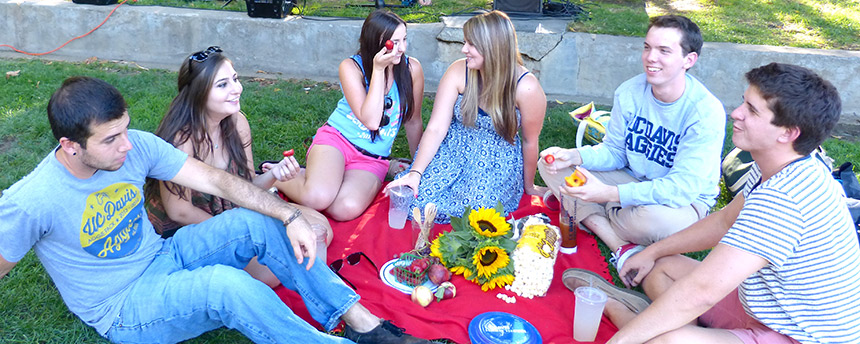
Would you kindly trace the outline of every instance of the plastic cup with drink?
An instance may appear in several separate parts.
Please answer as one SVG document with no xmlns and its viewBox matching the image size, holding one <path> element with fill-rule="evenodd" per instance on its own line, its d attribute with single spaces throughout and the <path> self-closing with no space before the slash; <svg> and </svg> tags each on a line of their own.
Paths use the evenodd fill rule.
<svg viewBox="0 0 860 344">
<path fill-rule="evenodd" d="M 311 228 L 316 238 L 316 256 L 321 259 L 324 264 L 326 264 L 327 254 L 327 230 L 323 225 L 319 224 L 312 224 Z"/>
<path fill-rule="evenodd" d="M 575 310 L 573 328 L 573 339 L 579 342 L 594 342 L 598 329 L 603 313 L 603 309 L 607 300 L 607 295 L 600 289 L 588 286 L 578 287 L 574 292 L 575 296 Z"/>
<path fill-rule="evenodd" d="M 577 246 L 576 235 L 578 227 L 574 218 L 574 217 L 564 206 L 565 197 L 561 194 L 559 218 L 559 229 L 562 241 L 559 252 L 567 254 L 572 254 L 577 252 Z"/>
<path fill-rule="evenodd" d="M 396 229 L 400 229 L 404 228 L 409 208 L 414 197 L 413 191 L 409 186 L 403 185 L 399 185 L 389 189 L 390 206 L 389 209 L 389 227 Z"/>
</svg>

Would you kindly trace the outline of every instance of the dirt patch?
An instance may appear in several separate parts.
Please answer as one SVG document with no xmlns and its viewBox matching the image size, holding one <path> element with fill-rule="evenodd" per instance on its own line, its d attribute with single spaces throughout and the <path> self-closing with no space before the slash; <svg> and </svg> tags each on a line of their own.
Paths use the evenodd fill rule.
<svg viewBox="0 0 860 344">
<path fill-rule="evenodd" d="M 256 83 L 262 86 L 268 86 L 272 85 L 278 81 L 277 79 L 266 78 L 258 77 L 254 77 L 246 79 L 247 82 L 251 82 Z"/>
<path fill-rule="evenodd" d="M 626 5 L 632 7 L 641 7 L 645 5 L 645 2 L 641 0 L 600 0 L 598 1 L 593 1 L 596 3 L 604 3 L 622 5 Z"/>
<path fill-rule="evenodd" d="M 681 14 L 694 11 L 700 11 L 712 5 L 716 5 L 718 0 L 650 0 L 645 2 L 646 11 L 649 13 L 659 12 L 661 14 Z"/>
<path fill-rule="evenodd" d="M 326 81 L 324 81 L 320 84 L 323 86 L 324 90 L 330 91 L 333 90 L 340 90 L 340 86 L 339 83 L 333 83 Z"/>
<path fill-rule="evenodd" d="M 15 145 L 16 145 L 17 140 L 12 136 L 7 136 L 0 138 L 0 154 L 4 154 Z"/>
</svg>

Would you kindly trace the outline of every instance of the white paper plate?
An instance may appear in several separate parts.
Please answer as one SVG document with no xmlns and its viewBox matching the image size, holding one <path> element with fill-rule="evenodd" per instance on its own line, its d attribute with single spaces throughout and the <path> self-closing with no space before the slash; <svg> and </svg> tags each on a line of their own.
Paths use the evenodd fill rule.
<svg viewBox="0 0 860 344">
<path fill-rule="evenodd" d="M 385 284 L 397 290 L 406 294 L 411 294 L 413 289 L 413 288 L 406 284 L 397 281 L 396 277 L 392 272 L 396 266 L 404 266 L 409 265 L 409 262 L 401 259 L 394 259 L 385 263 L 380 270 L 380 278 Z M 429 279 L 422 284 L 422 285 L 428 288 L 434 293 L 438 287 L 438 286 L 434 284 Z"/>
</svg>

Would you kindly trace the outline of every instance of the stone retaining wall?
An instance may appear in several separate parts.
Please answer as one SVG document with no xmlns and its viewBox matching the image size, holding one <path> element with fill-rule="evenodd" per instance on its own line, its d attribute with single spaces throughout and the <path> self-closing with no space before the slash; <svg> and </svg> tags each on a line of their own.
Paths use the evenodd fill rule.
<svg viewBox="0 0 860 344">
<path fill-rule="evenodd" d="M 147 6 L 128 6 L 124 5 L 98 30 L 43 58 L 79 61 L 91 57 L 108 60 L 133 61 L 143 66 L 176 70 L 184 57 L 211 45 L 220 45 L 234 61 L 241 75 L 262 74 L 281 77 L 336 81 L 338 62 L 356 50 L 362 20 L 316 17 L 275 19 L 253 18 L 238 12 Z M 549 99 L 589 101 L 610 105 L 614 89 L 623 81 L 641 72 L 640 55 L 643 38 L 565 32 L 566 21 L 548 17 L 515 21 L 520 47 L 528 66 L 539 78 Z M 745 85 L 743 74 L 750 69 L 773 61 L 797 64 L 811 68 L 836 85 L 842 95 L 844 112 L 836 133 L 842 136 L 860 132 L 860 58 L 860 52 L 714 43 L 706 43 L 699 61 L 691 70 L 730 110 L 740 104 Z M 41 52 L 52 50 L 71 38 L 87 32 L 103 20 L 114 6 L 81 5 L 59 0 L 0 0 L 0 44 L 9 44 L 24 51 Z M 462 56 L 462 24 L 468 17 L 448 17 L 439 24 L 410 24 L 408 30 L 408 54 L 419 59 L 425 71 L 426 91 L 434 92 L 442 75 L 449 64 Z M 0 57 L 24 57 L 5 48 L 0 48 Z M 534 33 L 540 24 L 543 33 Z"/>
</svg>

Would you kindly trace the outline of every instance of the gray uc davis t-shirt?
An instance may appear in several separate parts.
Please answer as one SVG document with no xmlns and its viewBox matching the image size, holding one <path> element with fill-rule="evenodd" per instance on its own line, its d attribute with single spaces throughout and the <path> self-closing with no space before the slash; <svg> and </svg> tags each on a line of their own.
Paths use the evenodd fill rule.
<svg viewBox="0 0 860 344">
<path fill-rule="evenodd" d="M 53 151 L 28 175 L 7 189 L 0 198 L 0 253 L 7 261 L 18 262 L 32 247 L 54 282 L 70 310 L 102 334 L 106 333 L 119 311 L 132 284 L 150 264 L 163 241 L 153 230 L 144 209 L 143 185 L 147 177 L 165 180 L 173 178 L 187 160 L 187 155 L 153 134 L 129 129 L 129 139 L 133 146 L 121 168 L 116 171 L 98 171 L 88 179 L 75 178 L 57 159 Z"/>
</svg>

